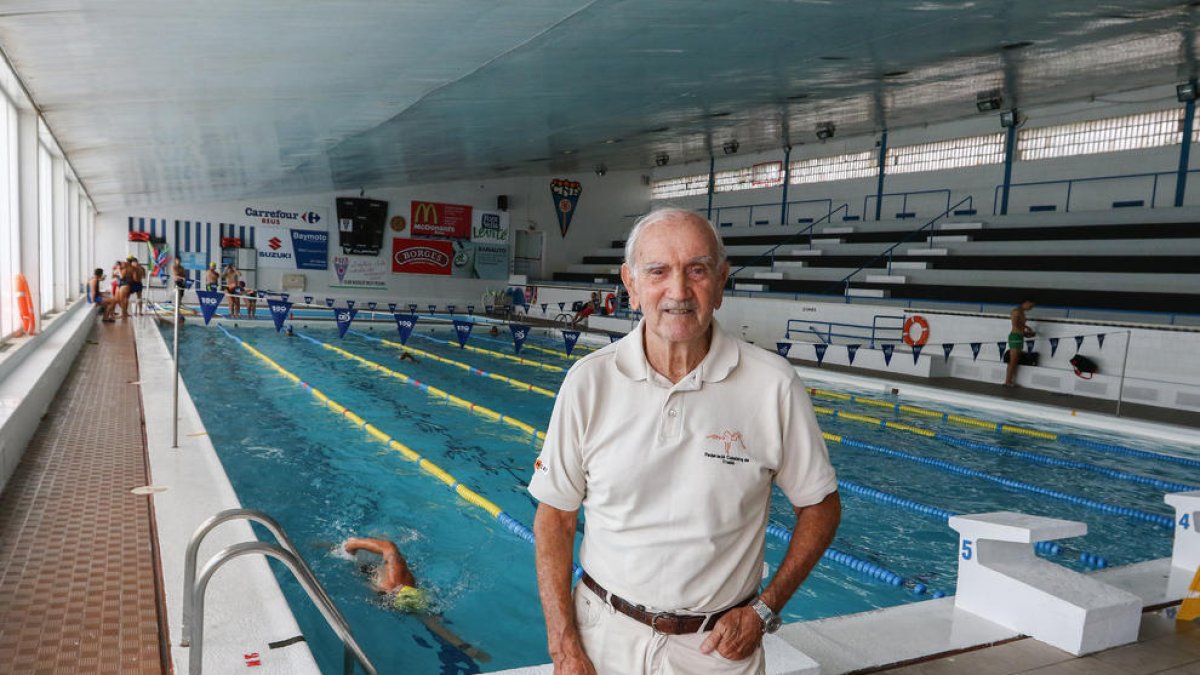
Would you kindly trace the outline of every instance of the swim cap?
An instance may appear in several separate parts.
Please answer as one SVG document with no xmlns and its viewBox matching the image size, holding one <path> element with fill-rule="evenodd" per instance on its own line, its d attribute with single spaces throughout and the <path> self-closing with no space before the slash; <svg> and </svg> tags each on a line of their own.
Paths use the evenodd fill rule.
<svg viewBox="0 0 1200 675">
<path fill-rule="evenodd" d="M 400 611 L 413 613 L 424 612 L 428 610 L 430 602 L 427 595 L 423 590 L 410 586 L 401 586 L 394 594 L 392 603 L 394 608 Z"/>
<path fill-rule="evenodd" d="M 214 261 L 215 262 L 210 262 L 209 268 L 215 268 L 217 267 L 217 263 Z"/>
</svg>

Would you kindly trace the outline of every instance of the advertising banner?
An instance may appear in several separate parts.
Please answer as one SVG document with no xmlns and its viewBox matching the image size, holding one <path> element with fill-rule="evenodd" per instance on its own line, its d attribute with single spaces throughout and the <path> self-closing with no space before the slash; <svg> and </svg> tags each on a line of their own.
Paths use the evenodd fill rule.
<svg viewBox="0 0 1200 675">
<path fill-rule="evenodd" d="M 472 218 L 472 206 L 419 201 L 413 200 L 411 204 L 411 234 L 420 237 L 439 237 L 455 239 L 467 239 L 471 236 Z"/>
<path fill-rule="evenodd" d="M 336 282 L 330 287 L 377 290 L 386 290 L 386 282 L 388 275 L 387 259 L 383 257 L 349 256 L 332 256 L 333 266 L 336 276 Z"/>
<path fill-rule="evenodd" d="M 554 202 L 561 235 L 565 239 L 582 190 L 581 182 L 565 179 L 552 179 L 551 184 L 552 198 Z"/>
<path fill-rule="evenodd" d="M 205 252 L 180 252 L 178 255 L 182 265 L 187 270 L 203 270 L 207 269 L 206 256 Z"/>
<path fill-rule="evenodd" d="M 483 279 L 504 280 L 508 278 L 509 267 L 508 244 L 490 244 L 462 241 L 452 241 L 454 254 L 451 273 L 454 277 Z"/>
<path fill-rule="evenodd" d="M 392 249 L 392 272 L 400 274 L 417 274 L 450 275 L 452 260 L 455 254 L 453 244 L 449 241 L 394 238 Z"/>
<path fill-rule="evenodd" d="M 319 209 L 312 208 L 301 210 L 280 209 L 267 207 L 263 209 L 260 204 L 244 207 L 243 213 L 245 217 L 256 220 L 258 225 L 277 226 L 286 226 L 293 223 L 297 225 L 304 223 L 308 225 L 314 225 L 325 221 Z"/>
<path fill-rule="evenodd" d="M 325 231 L 309 230 L 297 230 L 281 227 L 259 226 L 257 235 L 262 245 L 257 250 L 257 267 L 262 268 L 278 268 L 320 270 L 327 269 L 328 263 L 328 242 L 329 236 Z"/>
<path fill-rule="evenodd" d="M 480 210 L 474 212 L 470 238 L 472 242 L 496 243 L 508 245 L 509 237 L 509 214 L 505 212 Z"/>
</svg>

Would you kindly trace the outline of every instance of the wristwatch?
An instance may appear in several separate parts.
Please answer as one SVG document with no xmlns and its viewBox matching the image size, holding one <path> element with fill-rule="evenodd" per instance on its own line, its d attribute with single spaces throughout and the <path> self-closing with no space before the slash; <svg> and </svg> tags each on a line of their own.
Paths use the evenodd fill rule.
<svg viewBox="0 0 1200 675">
<path fill-rule="evenodd" d="M 757 614 L 763 623 L 763 633 L 774 633 L 781 627 L 782 621 L 779 615 L 777 614 L 759 597 L 754 599 L 749 605 Z"/>
</svg>

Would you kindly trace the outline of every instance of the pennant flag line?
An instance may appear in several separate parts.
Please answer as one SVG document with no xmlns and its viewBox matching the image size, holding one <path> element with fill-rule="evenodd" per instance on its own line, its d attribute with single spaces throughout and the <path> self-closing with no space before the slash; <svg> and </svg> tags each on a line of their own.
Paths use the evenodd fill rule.
<svg viewBox="0 0 1200 675">
<path fill-rule="evenodd" d="M 895 344 L 883 344 L 881 347 L 885 361 L 885 365 L 890 365 L 890 361 L 894 352 Z"/>
<path fill-rule="evenodd" d="M 461 348 L 465 348 L 465 345 L 470 336 L 474 324 L 471 322 L 459 320 L 453 320 L 454 328 L 456 337 Z"/>
<path fill-rule="evenodd" d="M 819 367 L 822 363 L 827 350 L 828 345 L 823 343 L 817 343 L 813 345 L 817 360 Z"/>
<path fill-rule="evenodd" d="M 519 354 L 522 347 L 528 336 L 529 326 L 517 324 L 509 324 L 510 329 L 514 345 L 514 353 Z"/>
<path fill-rule="evenodd" d="M 856 354 L 858 350 L 861 346 L 861 344 L 851 344 L 846 346 L 848 359 L 850 365 L 852 365 L 854 361 Z"/>
<path fill-rule="evenodd" d="M 284 301 L 269 299 L 267 303 L 277 331 L 282 330 L 283 325 L 291 310 L 292 305 Z"/>
<path fill-rule="evenodd" d="M 975 343 L 970 343 L 970 347 L 973 354 L 973 361 L 977 359 L 979 354 L 981 350 L 982 343 L 974 342 Z"/>
<path fill-rule="evenodd" d="M 406 345 L 407 341 L 410 337 L 418 320 L 418 316 L 414 314 L 394 314 L 393 316 L 396 323 L 400 339 L 402 345 Z"/>
<path fill-rule="evenodd" d="M 1051 347 L 1051 358 L 1053 358 L 1055 354 L 1058 347 L 1059 342 L 1059 338 L 1053 337 L 1048 339 Z"/>
<path fill-rule="evenodd" d="M 565 352 L 567 356 L 570 356 L 580 336 L 580 331 L 564 330 L 562 332 L 564 340 Z"/>
<path fill-rule="evenodd" d="M 788 342 L 776 342 L 776 348 L 777 352 L 781 357 L 787 358 L 789 352 L 791 347 L 792 343 Z"/>
<path fill-rule="evenodd" d="M 347 307 L 342 309 L 334 309 L 334 314 L 339 334 L 339 338 L 343 338 L 346 332 L 350 326 L 357 312 L 354 308 Z"/>
<path fill-rule="evenodd" d="M 914 366 L 918 362 L 920 355 L 924 345 L 918 345 L 912 345 L 912 351 Z"/>
<path fill-rule="evenodd" d="M 948 362 L 948 359 L 955 346 L 955 343 L 944 343 L 942 346 L 944 353 L 944 362 Z"/>
<path fill-rule="evenodd" d="M 1104 344 L 1105 334 L 1102 333 L 1097 335 L 1098 344 L 1099 348 L 1101 348 L 1102 349 Z"/>
<path fill-rule="evenodd" d="M 205 324 L 208 325 L 223 300 L 224 294 L 217 291 L 198 291 L 196 292 L 199 300 L 202 314 Z"/>
</svg>

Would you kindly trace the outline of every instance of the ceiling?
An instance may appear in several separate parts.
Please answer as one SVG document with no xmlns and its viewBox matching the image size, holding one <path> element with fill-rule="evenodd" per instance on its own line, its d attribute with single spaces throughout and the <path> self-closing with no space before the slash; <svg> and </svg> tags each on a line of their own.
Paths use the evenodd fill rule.
<svg viewBox="0 0 1200 675">
<path fill-rule="evenodd" d="M 237 199 L 247 197 L 573 171 L 648 169 L 658 153 L 668 153 L 672 163 L 706 158 L 734 138 L 743 153 L 811 142 L 817 122 L 833 121 L 839 137 L 972 117 L 978 91 L 1002 89 L 1006 106 L 1038 106 L 1182 81 L 1195 74 L 1196 3 L 1155 0 L 580 0 L 106 0 L 0 0 L 0 43 L 99 209 Z"/>
</svg>

